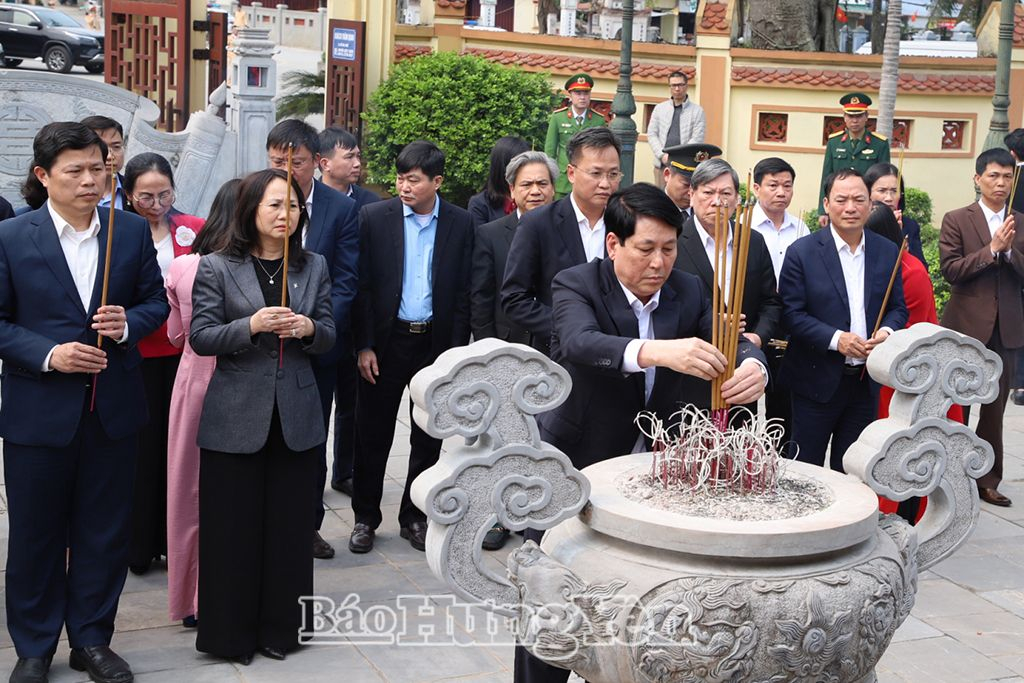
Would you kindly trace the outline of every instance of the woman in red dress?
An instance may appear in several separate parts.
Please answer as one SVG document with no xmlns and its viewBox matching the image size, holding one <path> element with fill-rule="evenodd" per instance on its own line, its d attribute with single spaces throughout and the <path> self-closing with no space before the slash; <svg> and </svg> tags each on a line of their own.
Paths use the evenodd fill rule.
<svg viewBox="0 0 1024 683">
<path fill-rule="evenodd" d="M 905 302 L 908 310 L 908 328 L 917 323 L 924 322 L 939 324 L 935 304 L 934 292 L 929 273 L 921 261 L 905 250 L 901 259 L 901 272 Z M 866 228 L 900 245 L 903 239 L 899 223 L 893 211 L 884 203 L 875 201 L 866 224 Z M 920 519 L 926 505 L 926 498 L 911 498 L 898 504 L 880 497 L 880 510 L 888 513 L 895 512 L 912 523 Z M 891 387 L 881 386 L 878 418 L 888 418 L 890 402 L 894 392 Z M 947 414 L 948 419 L 963 422 L 961 406 L 953 404 Z"/>
<path fill-rule="evenodd" d="M 129 558 L 129 567 L 134 574 L 145 574 L 154 559 L 158 559 L 167 553 L 166 527 L 167 451 L 168 418 L 171 396 L 181 350 L 169 342 L 166 323 L 138 343 L 143 360 L 141 365 L 150 419 L 139 435 L 139 449 L 133 503 L 132 536 Z M 189 253 L 196 236 L 204 223 L 203 219 L 181 213 L 174 208 L 175 192 L 173 174 L 169 162 L 156 153 L 143 153 L 131 159 L 125 167 L 124 188 L 132 211 L 147 219 L 162 274 L 166 279 L 172 259 Z"/>
</svg>

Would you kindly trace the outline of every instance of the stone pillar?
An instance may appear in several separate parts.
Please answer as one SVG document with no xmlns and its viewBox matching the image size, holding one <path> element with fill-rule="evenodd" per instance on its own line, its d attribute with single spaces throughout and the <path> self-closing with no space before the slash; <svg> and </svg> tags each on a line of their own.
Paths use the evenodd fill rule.
<svg viewBox="0 0 1024 683">
<path fill-rule="evenodd" d="M 231 86 L 228 101 L 230 130 L 237 132 L 236 163 L 237 174 L 243 175 L 266 167 L 265 140 L 276 119 L 273 102 L 276 91 L 276 64 L 273 58 L 277 46 L 270 40 L 269 29 L 241 28 L 238 33 L 231 49 L 233 53 Z"/>
<path fill-rule="evenodd" d="M 322 54 L 326 44 L 326 36 L 328 28 L 327 9 L 326 7 L 317 8 L 318 36 L 317 48 Z"/>
<path fill-rule="evenodd" d="M 257 17 L 258 13 L 258 10 L 262 8 L 262 2 L 255 1 L 251 3 L 248 14 L 248 26 L 255 27 L 259 26 Z"/>
<path fill-rule="evenodd" d="M 570 36 L 574 37 L 576 34 L 576 11 L 578 4 L 578 0 L 563 0 L 561 4 L 560 23 L 559 33 L 563 36 Z"/>
<path fill-rule="evenodd" d="M 434 38 L 432 42 L 432 46 L 436 52 L 460 52 L 463 43 L 461 33 L 465 18 L 466 0 L 435 0 L 434 5 Z M 424 1 L 424 6 L 432 4 Z"/>
<path fill-rule="evenodd" d="M 190 59 L 188 63 L 189 85 L 188 99 L 190 112 L 189 113 L 205 109 L 208 95 L 209 59 Z M 191 49 L 208 49 L 209 32 L 191 30 Z M 208 19 L 208 14 L 206 0 L 189 0 L 190 4 L 191 16 L 195 19 Z"/>
<path fill-rule="evenodd" d="M 497 0 L 480 0 L 480 14 L 478 22 L 478 26 L 489 27 L 495 27 L 495 22 L 496 6 Z"/>
<path fill-rule="evenodd" d="M 276 17 L 276 41 L 278 45 L 284 45 L 285 10 L 289 7 L 285 4 L 277 4 L 276 7 L 277 12 Z"/>
<path fill-rule="evenodd" d="M 697 88 L 691 88 L 689 92 L 704 109 L 707 123 L 705 141 L 723 148 L 725 158 L 729 157 L 728 143 L 729 139 L 728 123 L 730 114 L 729 107 L 731 95 L 731 71 L 730 30 L 734 9 L 734 0 L 707 0 L 701 3 L 701 13 L 697 18 L 696 53 L 696 72 Z"/>
</svg>

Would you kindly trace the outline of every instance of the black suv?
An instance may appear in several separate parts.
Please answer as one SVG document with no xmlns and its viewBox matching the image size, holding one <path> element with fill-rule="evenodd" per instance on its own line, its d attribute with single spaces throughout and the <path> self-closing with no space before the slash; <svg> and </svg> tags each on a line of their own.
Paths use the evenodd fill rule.
<svg viewBox="0 0 1024 683">
<path fill-rule="evenodd" d="M 104 33 L 83 27 L 63 12 L 47 8 L 15 4 L 0 4 L 0 42 L 4 49 L 3 65 L 12 68 L 18 66 L 23 60 L 41 57 L 49 70 L 64 73 L 69 72 L 74 65 L 81 65 L 91 73 L 102 73 L 104 66 L 103 44 Z"/>
</svg>

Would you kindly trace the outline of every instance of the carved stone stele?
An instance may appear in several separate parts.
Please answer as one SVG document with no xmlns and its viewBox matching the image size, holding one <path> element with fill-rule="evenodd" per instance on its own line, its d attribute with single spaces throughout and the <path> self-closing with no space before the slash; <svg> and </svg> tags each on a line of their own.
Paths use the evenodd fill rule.
<svg viewBox="0 0 1024 683">
<path fill-rule="evenodd" d="M 477 437 L 476 444 L 453 449 L 412 484 L 413 498 L 430 519 L 426 548 L 431 569 L 462 597 L 513 617 L 518 638 L 534 655 L 556 666 L 572 669 L 592 683 L 866 683 L 875 680 L 874 667 L 913 606 L 919 569 L 943 559 L 964 542 L 976 523 L 978 503 L 974 480 L 991 467 L 992 449 L 972 432 L 944 418 L 950 404 L 992 401 L 1002 367 L 997 356 L 976 341 L 937 326 L 924 324 L 896 332 L 872 353 L 867 365 L 872 377 L 897 389 L 888 418 L 871 424 L 843 459 L 847 471 L 862 481 L 798 462 L 789 465 L 789 476 L 812 478 L 828 489 L 833 502 L 815 514 L 769 522 L 700 518 L 652 509 L 623 497 L 614 484 L 623 474 L 649 465 L 649 454 L 623 456 L 576 471 L 565 456 L 539 440 L 534 416 L 559 404 L 571 389 L 566 372 L 528 347 L 487 340 L 447 352 L 413 379 L 416 422 L 434 437 Z M 481 560 L 481 538 L 496 520 L 513 529 L 548 528 L 541 547 L 529 541 L 509 554 L 507 579 L 487 570 Z M 878 515 L 876 492 L 899 501 L 913 495 L 930 495 L 928 513 L 916 529 L 895 516 Z"/>
</svg>

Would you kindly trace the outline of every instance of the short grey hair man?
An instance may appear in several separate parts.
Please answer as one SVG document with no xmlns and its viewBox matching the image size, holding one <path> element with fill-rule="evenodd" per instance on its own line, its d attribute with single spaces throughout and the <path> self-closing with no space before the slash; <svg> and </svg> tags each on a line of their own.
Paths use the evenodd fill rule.
<svg viewBox="0 0 1024 683">
<path fill-rule="evenodd" d="M 521 169 L 525 166 L 532 163 L 542 163 L 546 165 L 551 175 L 551 182 L 555 183 L 559 174 L 559 170 L 555 161 L 542 151 L 531 150 L 519 154 L 511 159 L 506 167 L 505 176 L 507 183 L 512 187 L 515 183 L 516 177 Z"/>
<path fill-rule="evenodd" d="M 733 167 L 727 162 L 720 158 L 713 158 L 702 162 L 697 166 L 691 177 L 691 189 L 695 190 L 700 186 L 714 180 L 727 173 L 731 175 L 734 187 L 738 192 L 740 183 L 739 176 Z"/>
</svg>

